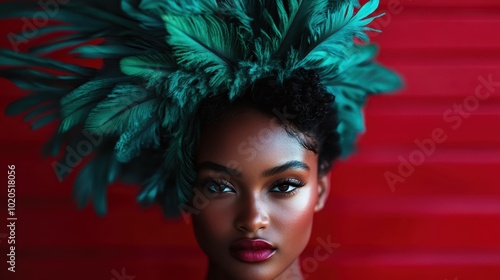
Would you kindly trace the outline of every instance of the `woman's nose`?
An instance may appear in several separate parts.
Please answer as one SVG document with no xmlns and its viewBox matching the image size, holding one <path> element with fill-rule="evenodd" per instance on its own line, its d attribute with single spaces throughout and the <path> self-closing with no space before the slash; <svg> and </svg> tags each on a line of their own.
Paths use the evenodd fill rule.
<svg viewBox="0 0 500 280">
<path fill-rule="evenodd" d="M 259 230 L 267 228 L 269 225 L 269 217 L 268 212 L 266 208 L 262 202 L 258 197 L 253 196 L 251 197 L 242 198 L 235 221 L 235 227 L 240 231 L 247 233 L 253 233 Z"/>
</svg>

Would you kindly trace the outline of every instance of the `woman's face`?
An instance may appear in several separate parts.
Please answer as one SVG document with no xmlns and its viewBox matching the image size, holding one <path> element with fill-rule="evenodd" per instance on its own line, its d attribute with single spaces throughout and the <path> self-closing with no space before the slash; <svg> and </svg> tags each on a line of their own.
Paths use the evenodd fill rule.
<svg viewBox="0 0 500 280">
<path fill-rule="evenodd" d="M 328 176 L 318 177 L 317 155 L 303 147 L 296 138 L 291 136 L 272 118 L 253 109 L 246 109 L 220 124 L 204 127 L 196 159 L 196 164 L 198 171 L 195 186 L 195 196 L 190 206 L 197 210 L 192 213 L 193 226 L 198 243 L 209 259 L 209 274 L 219 279 L 273 279 L 291 274 L 291 270 L 298 267 L 297 259 L 307 244 L 310 237 L 314 212 L 322 208 L 328 192 Z"/>
</svg>

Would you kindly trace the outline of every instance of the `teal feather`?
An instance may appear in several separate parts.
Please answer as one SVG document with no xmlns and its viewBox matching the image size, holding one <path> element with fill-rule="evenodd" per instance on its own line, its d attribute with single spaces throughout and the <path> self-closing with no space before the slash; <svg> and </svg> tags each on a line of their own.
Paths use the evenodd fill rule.
<svg viewBox="0 0 500 280">
<path fill-rule="evenodd" d="M 180 113 L 181 125 L 172 134 L 172 139 L 166 152 L 164 161 L 162 166 L 167 170 L 174 170 L 173 174 L 176 174 L 171 187 L 177 189 L 178 198 L 181 203 L 188 202 L 192 194 L 191 185 L 195 178 L 196 174 L 193 164 L 193 158 L 195 146 L 199 138 L 199 122 L 190 114 L 193 114 L 191 110 L 185 110 Z"/>
<path fill-rule="evenodd" d="M 220 11 L 228 20 L 235 21 L 238 29 L 237 35 L 240 39 L 244 41 L 253 39 L 253 31 L 252 26 L 254 19 L 249 14 L 249 8 L 254 4 L 254 0 L 224 0 L 219 2 Z M 245 49 L 245 53 L 250 50 Z"/>
<path fill-rule="evenodd" d="M 137 127 L 150 117 L 152 113 L 156 111 L 157 100 L 155 94 L 149 92 L 145 89 L 134 85 L 117 85 L 110 94 L 91 111 L 85 123 L 85 129 L 92 131 L 96 131 L 104 135 L 120 135 L 130 128 Z"/>
<path fill-rule="evenodd" d="M 121 72 L 127 75 L 132 76 L 147 77 L 154 76 L 160 74 L 165 76 L 170 73 L 175 71 L 177 67 L 176 61 L 170 55 L 166 53 L 157 53 L 153 54 L 149 54 L 127 57 L 120 60 L 120 64 Z"/>
<path fill-rule="evenodd" d="M 146 0 L 142 0 L 140 4 L 139 8 L 145 11 L 149 11 L 153 13 L 169 14 L 174 15 L 188 16 L 206 14 L 211 14 L 216 13 L 219 9 L 218 5 L 217 0 L 206 0 L 202 1 L 194 0 L 172 0 L 166 1 Z"/>
<path fill-rule="evenodd" d="M 32 95 L 16 100 L 8 105 L 5 112 L 8 115 L 17 115 L 22 113 L 39 104 L 44 102 L 51 101 L 56 102 L 61 96 L 58 94 L 51 96 L 48 94 L 39 93 Z"/>
<path fill-rule="evenodd" d="M 142 10 L 140 6 L 139 6 L 134 3 L 140 2 L 141 5 L 145 1 L 127 0 L 121 0 L 121 7 L 124 13 L 140 23 L 140 26 L 145 29 L 159 29 L 163 28 L 163 22 L 159 16 L 154 17 L 148 12 Z"/>
<path fill-rule="evenodd" d="M 277 11 L 280 17 L 279 24 L 276 29 L 278 30 L 273 43 L 274 47 L 273 52 L 277 58 L 283 59 L 288 54 L 291 48 L 297 48 L 302 43 L 304 34 L 307 34 L 307 24 L 309 20 L 317 14 L 325 10 L 329 4 L 329 0 L 291 0 L 284 2 L 284 0 L 277 0 L 276 2 L 278 7 Z M 287 13 L 285 5 L 289 8 Z"/>
<path fill-rule="evenodd" d="M 35 118 L 39 117 L 48 111 L 54 111 L 54 110 L 58 111 L 59 109 L 59 104 L 49 103 L 47 104 L 43 104 L 35 108 L 23 117 L 24 122 L 25 121 L 29 121 L 34 119 Z"/>
<path fill-rule="evenodd" d="M 40 128 L 60 118 L 59 112 L 54 112 L 56 113 L 51 113 L 43 116 L 36 120 L 32 122 L 31 127 L 32 130 L 35 130 Z"/>
<path fill-rule="evenodd" d="M 351 4 L 342 7 L 336 11 L 327 13 L 325 23 L 316 27 L 312 27 L 311 34 L 312 32 L 311 42 L 301 54 L 301 58 L 307 61 L 308 59 L 321 60 L 326 54 L 343 58 L 347 57 L 347 51 L 353 43 L 353 37 L 357 37 L 364 41 L 368 41 L 368 37 L 364 32 L 370 30 L 377 31 L 365 26 L 378 16 L 368 17 L 378 7 L 379 0 L 370 0 L 354 15 L 354 8 Z"/>
<path fill-rule="evenodd" d="M 335 95 L 340 121 L 338 128 L 343 155 L 353 152 L 358 134 L 364 132 L 363 107 L 368 95 L 392 91 L 402 86 L 400 78 L 390 70 L 375 62 L 376 49 L 374 45 L 354 45 L 354 37 L 369 42 L 365 31 L 378 31 L 366 26 L 378 16 L 370 16 L 379 5 L 379 0 L 371 0 L 361 7 L 358 0 L 187 0 L 158 1 L 146 0 L 73 0 L 65 5 L 51 18 L 54 24 L 39 28 L 36 37 L 47 37 L 44 43 L 32 46 L 27 54 L 0 49 L 0 63 L 7 68 L 0 70 L 1 75 L 32 94 L 9 105 L 5 113 L 12 114 L 28 113 L 23 118 L 37 128 L 62 117 L 58 130 L 44 148 L 46 153 L 57 157 L 62 148 L 75 145 L 83 140 L 82 128 L 103 133 L 104 142 L 94 149 L 94 157 L 82 170 L 75 181 L 74 196 L 80 207 L 92 201 L 99 216 L 106 213 L 106 187 L 117 180 L 142 186 L 137 198 L 141 204 L 160 203 L 167 218 L 178 214 L 180 205 L 192 198 L 192 183 L 195 177 L 193 158 L 199 138 L 199 122 L 194 118 L 199 102 L 209 95 L 227 93 L 232 100 L 259 78 L 277 74 L 281 81 L 299 67 L 316 70 L 327 90 Z M 39 10 L 38 2 L 1 3 L 0 18 L 17 18 L 30 15 Z M 84 58 L 103 58 L 103 68 L 94 69 L 61 62 L 43 56 L 58 51 Z M 13 34 L 16 40 L 24 40 L 24 33 Z"/>
<path fill-rule="evenodd" d="M 390 70 L 373 61 L 373 59 L 377 53 L 377 49 L 375 45 L 369 45 L 365 46 L 355 46 L 350 53 L 349 59 L 340 63 L 340 73 L 337 79 L 339 88 L 361 88 L 368 94 L 393 91 L 402 87 L 403 83 L 400 77 Z"/>
<path fill-rule="evenodd" d="M 67 72 L 78 73 L 82 75 L 90 75 L 94 73 L 94 70 L 91 68 L 60 62 L 52 59 L 36 57 L 26 54 L 3 49 L 0 49 L 0 60 L 3 66 L 18 67 L 32 67 L 34 66 L 41 67 L 53 70 L 65 71 Z"/>
<path fill-rule="evenodd" d="M 68 53 L 72 53 L 78 54 L 77 57 L 82 58 L 119 58 L 137 53 L 137 50 L 133 48 L 125 46 L 113 45 L 106 46 L 102 45 L 97 46 L 95 45 L 84 45 L 73 49 Z"/>
<path fill-rule="evenodd" d="M 66 140 L 69 136 L 65 133 L 61 133 L 55 132 L 51 137 L 44 145 L 42 150 L 43 152 L 43 156 L 46 158 L 50 156 L 55 157 L 59 155 L 61 148 Z"/>
<path fill-rule="evenodd" d="M 142 185 L 141 191 L 138 194 L 136 198 L 139 203 L 144 206 L 150 205 L 155 202 L 158 197 L 160 190 L 164 189 L 166 180 L 166 171 L 162 170 L 156 173 L 145 181 Z"/>
<path fill-rule="evenodd" d="M 183 108 L 190 104 L 196 104 L 196 100 L 197 101 L 211 93 L 213 88 L 209 85 L 207 81 L 203 79 L 199 79 L 199 76 L 193 74 L 188 72 L 182 71 L 177 71 L 169 75 L 168 82 L 164 85 L 165 89 L 164 91 L 171 99 L 177 103 L 176 105 Z M 166 125 L 166 122 L 163 124 Z"/>
<path fill-rule="evenodd" d="M 141 150 L 147 148 L 158 149 L 160 145 L 160 137 L 159 132 L 160 128 L 159 121 L 159 117 L 152 117 L 144 123 L 142 123 L 134 129 L 128 131 L 121 135 L 119 140 L 116 144 L 115 149 L 117 160 L 121 162 L 128 162 L 133 158 L 138 156 Z"/>
<path fill-rule="evenodd" d="M 232 79 L 232 75 L 237 66 L 237 60 L 241 52 L 241 43 L 236 35 L 237 31 L 234 26 L 229 26 L 216 16 L 200 16 L 186 17 L 165 15 L 163 18 L 165 22 L 168 33 L 167 42 L 173 46 L 174 54 L 180 67 L 183 67 L 191 71 L 200 70 L 211 76 L 210 81 L 211 86 L 218 87 L 227 81 Z"/>
<path fill-rule="evenodd" d="M 113 78 L 99 79 L 92 81 L 90 81 L 75 89 L 71 92 L 61 99 L 61 106 L 62 120 L 58 131 L 65 132 L 76 125 L 84 123 L 90 112 L 93 108 L 109 94 L 111 93 L 115 85 L 127 81 L 133 81 L 133 78 L 129 77 L 117 77 Z"/>
<path fill-rule="evenodd" d="M 91 201 L 93 201 L 94 208 L 96 213 L 101 216 L 106 215 L 107 211 L 106 200 L 106 193 L 107 187 L 118 175 L 120 167 L 120 164 L 115 160 L 112 149 L 101 147 L 92 160 L 85 165 L 76 178 L 73 193 L 73 197 L 80 209 L 86 205 Z"/>
</svg>

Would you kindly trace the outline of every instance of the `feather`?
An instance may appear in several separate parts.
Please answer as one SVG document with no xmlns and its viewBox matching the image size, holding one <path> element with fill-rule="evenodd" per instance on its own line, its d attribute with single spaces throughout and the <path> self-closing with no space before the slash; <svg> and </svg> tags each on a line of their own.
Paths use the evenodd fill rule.
<svg viewBox="0 0 500 280">
<path fill-rule="evenodd" d="M 99 79 L 92 81 L 90 81 L 77 88 L 61 99 L 61 109 L 62 121 L 58 131 L 62 132 L 66 132 L 77 124 L 81 124 L 85 122 L 87 117 L 92 109 L 109 94 L 111 93 L 115 85 L 127 81 L 134 80 L 130 77 L 120 77 L 116 78 Z"/>
<path fill-rule="evenodd" d="M 252 23 L 255 19 L 249 15 L 249 8 L 247 7 L 252 7 L 254 0 L 223 0 L 219 2 L 220 12 L 226 17 L 228 21 L 235 21 L 238 28 L 238 36 L 244 41 L 253 39 Z"/>
<path fill-rule="evenodd" d="M 32 37 L 44 37 L 44 43 L 30 46 L 28 54 L 0 49 L 0 63 L 7 69 L 0 69 L 0 75 L 33 94 L 8 105 L 6 114 L 17 114 L 28 111 L 24 119 L 32 122 L 33 130 L 62 117 L 58 130 L 45 147 L 45 152 L 56 156 L 64 147 L 63 159 L 68 158 L 70 148 L 85 140 L 82 128 L 98 134 L 101 140 L 92 150 L 93 159 L 82 169 L 75 182 L 74 197 L 80 208 L 93 200 L 95 210 L 100 216 L 106 213 L 106 187 L 117 180 L 142 186 L 136 200 L 145 205 L 160 203 L 167 217 L 178 216 L 181 205 L 189 201 L 193 194 L 192 184 L 196 177 L 193 158 L 200 138 L 200 123 L 196 116 L 198 105 L 206 96 L 224 93 L 233 101 L 259 78 L 275 74 L 281 81 L 299 67 L 315 70 L 330 93 L 336 96 L 335 104 L 340 122 L 338 128 L 343 156 L 351 152 L 358 134 L 364 131 L 363 106 L 368 95 L 393 90 L 401 86 L 401 79 L 390 70 L 375 62 L 376 49 L 374 45 L 354 45 L 354 37 L 369 42 L 365 31 L 374 30 L 367 26 L 376 16 L 370 16 L 379 4 L 379 0 L 370 0 L 360 8 L 359 0 L 174 0 L 164 1 L 142 0 L 71 0 L 51 16 L 51 23 L 31 33 Z M 40 3 L 12 1 L 1 5 L 0 18 L 30 17 L 40 10 Z M 103 66 L 100 70 L 49 59 L 47 55 L 57 51 L 82 57 L 103 59 Z M 9 38 L 15 47 L 27 41 L 27 34 L 9 33 Z M 63 180 L 68 170 L 59 170 L 58 177 Z"/>
<path fill-rule="evenodd" d="M 130 128 L 137 127 L 150 117 L 152 113 L 156 111 L 157 99 L 156 95 L 139 86 L 133 85 L 117 85 L 109 95 L 90 112 L 85 124 L 85 129 L 92 131 L 96 131 L 104 135 L 120 135 Z"/>
<path fill-rule="evenodd" d="M 25 68 L 19 68 L 0 70 L 0 76 L 5 78 L 16 84 L 19 88 L 30 91 L 47 91 L 49 95 L 61 96 L 68 91 L 71 86 L 81 84 L 83 81 L 82 77 L 69 75 L 59 76 L 32 69 Z"/>
<path fill-rule="evenodd" d="M 174 55 L 177 59 L 179 66 L 191 71 L 200 70 L 211 76 L 210 83 L 213 87 L 217 87 L 226 82 L 232 80 L 232 75 L 237 66 L 237 59 L 241 52 L 241 44 L 238 40 L 234 26 L 228 26 L 219 18 L 215 16 L 194 16 L 190 17 L 172 16 L 163 16 L 168 33 L 167 42 L 173 46 L 174 50 Z"/>
<path fill-rule="evenodd" d="M 134 76 L 145 77 L 157 75 L 160 73 L 165 76 L 170 73 L 177 69 L 175 61 L 169 54 L 165 53 L 157 53 L 153 54 L 149 54 L 129 57 L 123 58 L 120 62 L 120 67 L 122 72 L 127 75 Z"/>
<path fill-rule="evenodd" d="M 355 14 L 352 4 L 345 5 L 337 11 L 327 13 L 325 22 L 321 26 L 311 27 L 311 33 L 312 35 L 310 39 L 311 43 L 305 47 L 301 55 L 305 60 L 311 59 L 316 60 L 320 60 L 325 57 L 325 53 L 335 57 L 346 58 L 346 52 L 353 43 L 353 37 L 357 37 L 364 41 L 368 41 L 368 36 L 363 32 L 369 30 L 378 31 L 365 26 L 374 19 L 382 15 L 372 17 L 368 17 L 378 6 L 379 0 L 370 0 Z"/>
<path fill-rule="evenodd" d="M 140 4 L 139 8 L 145 11 L 149 11 L 154 13 L 174 15 L 188 16 L 204 14 L 212 14 L 217 12 L 219 8 L 216 0 L 204 0 L 200 1 L 196 0 L 172 0 L 166 1 L 146 0 L 142 0 Z"/>
<path fill-rule="evenodd" d="M 120 164 L 115 160 L 112 149 L 107 146 L 102 146 L 96 153 L 95 157 L 89 162 L 85 166 L 78 175 L 75 181 L 73 192 L 73 197 L 77 204 L 79 209 L 83 208 L 86 205 L 92 200 L 94 205 L 95 212 L 101 216 L 107 214 L 106 197 L 107 185 L 113 182 L 119 172 Z"/>
<path fill-rule="evenodd" d="M 17 115 L 22 113 L 26 111 L 35 106 L 48 101 L 56 101 L 61 97 L 58 95 L 51 96 L 43 92 L 36 94 L 32 95 L 16 100 L 8 105 L 5 112 L 8 115 Z"/>
<path fill-rule="evenodd" d="M 59 104 L 55 103 L 49 103 L 45 104 L 42 104 L 39 106 L 30 111 L 30 112 L 23 117 L 24 122 L 25 121 L 29 121 L 35 119 L 33 118 L 39 117 L 45 113 L 52 111 L 58 111 L 59 109 Z"/>
<path fill-rule="evenodd" d="M 144 1 L 128 0 L 121 0 L 121 8 L 124 12 L 126 14 L 140 23 L 140 26 L 145 29 L 163 29 L 163 22 L 159 16 L 155 17 L 151 16 L 151 13 L 146 13 L 138 6 L 134 2 L 144 3 Z"/>
<path fill-rule="evenodd" d="M 137 53 L 137 50 L 126 46 L 112 45 L 105 46 L 101 45 L 95 46 L 97 45 L 84 45 L 71 50 L 69 53 L 74 54 L 72 53 L 78 54 L 78 58 L 119 58 Z"/>
<path fill-rule="evenodd" d="M 117 160 L 124 163 L 129 161 L 140 154 L 141 149 L 150 148 L 157 149 L 160 145 L 160 137 L 159 132 L 160 128 L 159 121 L 159 117 L 151 117 L 148 121 L 144 123 L 132 130 L 130 130 L 121 135 L 119 140 L 116 144 L 115 149 Z"/>
<path fill-rule="evenodd" d="M 366 94 L 372 94 L 384 92 L 387 93 L 395 90 L 401 88 L 403 84 L 399 76 L 390 70 L 373 61 L 373 59 L 377 52 L 377 47 L 374 45 L 359 45 L 351 47 L 349 58 L 343 61 L 339 64 L 339 74 L 332 80 L 326 80 L 325 84 L 334 84 L 339 88 L 347 90 L 350 88 L 363 90 Z"/>
<path fill-rule="evenodd" d="M 282 59 L 290 50 L 290 48 L 297 48 L 303 39 L 304 34 L 306 31 L 307 23 L 313 15 L 326 10 L 330 0 L 290 0 L 286 1 L 288 8 L 288 14 L 285 10 L 285 3 L 281 0 L 277 0 L 278 9 L 277 11 L 280 15 L 279 26 L 277 27 L 278 31 L 274 44 L 274 48 L 273 52 L 275 56 Z"/>
<path fill-rule="evenodd" d="M 49 69 L 54 70 L 64 71 L 74 73 L 79 73 L 80 75 L 87 76 L 91 75 L 95 73 L 94 69 L 61 62 L 52 59 L 46 58 L 35 57 L 31 55 L 22 53 L 18 53 L 10 50 L 0 49 L 0 60 L 3 66 L 20 67 L 31 67 L 35 66 Z"/>
<path fill-rule="evenodd" d="M 139 193 L 136 198 L 140 205 L 146 206 L 150 205 L 155 202 L 157 198 L 160 191 L 165 188 L 165 183 L 167 180 L 165 171 L 161 170 L 161 171 L 157 172 L 152 176 L 143 182 L 141 189 Z"/>
<path fill-rule="evenodd" d="M 59 112 L 55 112 L 45 115 L 38 119 L 32 122 L 31 127 L 32 130 L 35 130 L 40 128 L 58 119 L 60 116 Z"/>
</svg>

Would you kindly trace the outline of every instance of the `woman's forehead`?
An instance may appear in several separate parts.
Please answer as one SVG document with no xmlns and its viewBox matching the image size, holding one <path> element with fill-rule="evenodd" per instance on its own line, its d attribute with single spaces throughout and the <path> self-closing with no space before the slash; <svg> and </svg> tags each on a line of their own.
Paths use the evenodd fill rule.
<svg viewBox="0 0 500 280">
<path fill-rule="evenodd" d="M 248 166 L 259 165 L 259 169 L 264 169 L 278 166 L 287 162 L 294 161 L 308 162 L 311 165 L 316 159 L 316 155 L 303 147 L 296 137 L 291 136 L 273 117 L 262 113 L 256 110 L 249 109 L 234 115 L 230 118 L 219 123 L 205 127 L 201 137 L 196 160 L 197 164 L 209 161 L 218 163 L 225 166 L 232 165 L 236 165 L 242 168 Z"/>
</svg>

